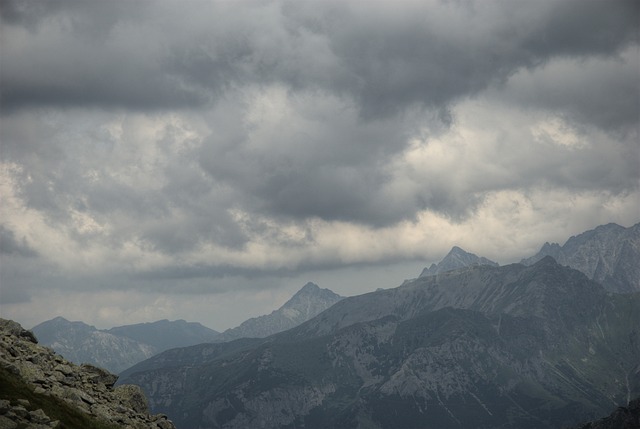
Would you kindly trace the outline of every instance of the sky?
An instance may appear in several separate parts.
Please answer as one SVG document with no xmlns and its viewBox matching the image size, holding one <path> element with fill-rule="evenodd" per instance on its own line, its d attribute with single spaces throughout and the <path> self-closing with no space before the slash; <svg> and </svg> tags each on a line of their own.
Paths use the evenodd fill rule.
<svg viewBox="0 0 640 429">
<path fill-rule="evenodd" d="M 13 319 L 29 327 L 58 315 L 102 328 L 163 319 L 186 319 L 220 331 L 277 308 L 308 281 L 346 296 L 399 285 L 445 255 L 454 244 L 505 265 L 535 254 L 545 241 L 563 243 L 571 236 L 611 221 L 627 227 L 640 221 L 640 1 L 493 1 L 489 0 L 395 1 L 161 1 L 0 0 L 0 317 Z"/>
</svg>

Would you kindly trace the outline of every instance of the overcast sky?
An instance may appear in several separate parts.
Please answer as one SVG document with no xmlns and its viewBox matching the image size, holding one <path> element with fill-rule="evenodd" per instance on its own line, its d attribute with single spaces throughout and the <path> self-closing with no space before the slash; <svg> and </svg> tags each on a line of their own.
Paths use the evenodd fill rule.
<svg viewBox="0 0 640 429">
<path fill-rule="evenodd" d="M 612 221 L 627 227 L 640 221 L 640 72 L 639 37 L 640 1 L 213 1 L 1 1 L 0 177 L 1 315 L 30 326 L 59 315 L 103 328 L 166 318 L 193 320 L 220 331 L 276 308 L 309 280 L 345 296 L 393 286 L 418 275 L 423 267 L 439 260 L 455 245 L 503 264 L 534 254 L 545 241 L 564 243 L 570 236 Z"/>
</svg>

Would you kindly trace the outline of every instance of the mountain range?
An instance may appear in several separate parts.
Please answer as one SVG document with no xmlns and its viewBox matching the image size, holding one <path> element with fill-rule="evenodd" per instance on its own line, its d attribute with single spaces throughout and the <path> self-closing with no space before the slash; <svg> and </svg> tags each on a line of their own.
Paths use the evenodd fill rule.
<svg viewBox="0 0 640 429">
<path fill-rule="evenodd" d="M 569 238 L 562 247 L 557 243 L 545 243 L 537 254 L 529 258 L 524 259 L 520 262 L 529 266 L 545 256 L 552 256 L 558 263 L 572 267 L 582 272 L 590 278 L 599 282 L 609 291 L 618 293 L 635 292 L 640 291 L 640 241 L 640 223 L 628 228 L 611 223 Z"/>
<path fill-rule="evenodd" d="M 539 253 L 518 263 L 503 266 L 454 246 L 441 262 L 424 269 L 418 278 L 406 281 L 399 287 L 346 298 L 309 282 L 277 311 L 249 320 L 201 344 L 167 350 L 137 364 L 121 373 L 121 382 L 137 384 L 147 393 L 152 411 L 168 414 L 179 427 L 222 428 L 263 427 L 459 428 L 562 428 L 607 414 L 616 406 L 625 405 L 640 393 L 640 224 L 627 228 L 610 223 L 570 238 L 564 245 L 545 243 Z M 134 325 L 100 332 L 131 340 L 158 349 L 166 327 L 152 334 Z"/>
<path fill-rule="evenodd" d="M 388 428 L 396 427 L 445 428 L 451 427 L 560 428 L 607 414 L 610 409 L 640 395 L 640 293 L 614 294 L 620 284 L 609 280 L 606 289 L 594 273 L 606 271 L 609 279 L 631 279 L 638 266 L 638 225 L 630 228 L 607 225 L 569 239 L 561 248 L 566 259 L 559 263 L 551 256 L 539 254 L 521 263 L 502 266 L 456 247 L 440 263 L 424 270 L 420 277 L 395 288 L 343 299 L 301 325 L 276 335 L 170 350 L 136 365 L 122 373 L 122 381 L 140 385 L 149 396 L 152 410 L 169 414 L 180 427 L 223 428 L 258 427 L 355 427 Z"/>
<path fill-rule="evenodd" d="M 294 327 L 318 314 L 343 298 L 328 289 L 323 289 L 312 283 L 308 283 L 278 309 L 267 315 L 249 319 L 237 327 L 219 333 L 200 324 L 181 320 L 174 321 L 162 320 L 155 322 L 121 326 L 102 331 L 82 322 L 71 322 L 61 317 L 58 317 L 35 326 L 32 330 L 41 344 L 50 347 L 74 363 L 90 363 L 104 368 L 114 373 L 118 373 L 156 354 L 169 349 L 211 342 L 222 342 L 245 337 L 262 338 Z"/>
<path fill-rule="evenodd" d="M 169 414 L 179 427 L 224 428 L 257 427 L 331 427 L 414 428 L 492 427 L 519 428 L 561 427 L 608 413 L 614 405 L 626 403 L 640 391 L 640 294 L 612 295 L 579 271 L 559 265 L 549 256 L 530 266 L 515 264 L 502 267 L 478 266 L 413 280 L 398 287 L 344 299 L 316 317 L 288 331 L 265 339 L 242 340 L 221 344 L 206 344 L 168 351 L 132 367 L 121 375 L 124 382 L 140 385 L 147 394 L 153 411 Z"/>
<path fill-rule="evenodd" d="M 90 363 L 106 369 L 114 373 L 118 373 L 131 366 L 158 353 L 172 348 L 193 345 L 213 340 L 219 333 L 198 323 L 192 323 L 181 320 L 174 321 L 162 320 L 157 322 L 123 326 L 105 330 L 100 330 L 90 325 L 77 321 L 71 322 L 59 316 L 51 320 L 43 322 L 32 329 L 40 344 L 51 347 L 55 351 L 74 363 Z"/>
</svg>

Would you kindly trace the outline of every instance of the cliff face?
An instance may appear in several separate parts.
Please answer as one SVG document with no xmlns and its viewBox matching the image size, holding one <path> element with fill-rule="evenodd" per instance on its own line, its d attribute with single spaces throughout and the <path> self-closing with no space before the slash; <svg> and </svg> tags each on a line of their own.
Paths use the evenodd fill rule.
<svg viewBox="0 0 640 429">
<path fill-rule="evenodd" d="M 52 350 L 38 345 L 36 337 L 13 321 L 0 319 L 0 428 L 28 427 L 33 428 L 90 428 L 175 429 L 173 423 L 164 415 L 150 415 L 146 397 L 139 387 L 131 385 L 114 386 L 117 376 L 92 365 L 76 365 L 66 360 Z"/>
</svg>

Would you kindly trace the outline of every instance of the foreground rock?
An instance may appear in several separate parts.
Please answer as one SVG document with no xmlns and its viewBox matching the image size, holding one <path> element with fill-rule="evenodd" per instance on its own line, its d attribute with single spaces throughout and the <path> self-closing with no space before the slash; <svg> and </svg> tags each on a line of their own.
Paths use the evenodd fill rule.
<svg viewBox="0 0 640 429">
<path fill-rule="evenodd" d="M 140 387 L 128 385 L 113 387 L 118 377 L 100 368 L 87 364 L 79 366 L 67 361 L 50 349 L 38 345 L 35 336 L 13 321 L 0 319 L 0 428 L 54 428 L 75 427 L 157 429 L 175 429 L 173 423 L 164 415 L 150 415 L 146 398 Z"/>
</svg>

